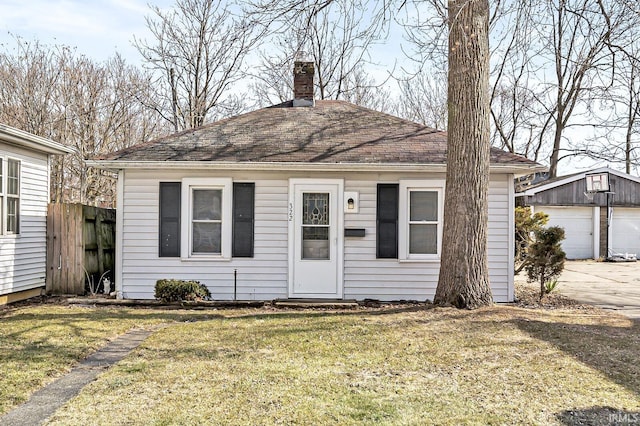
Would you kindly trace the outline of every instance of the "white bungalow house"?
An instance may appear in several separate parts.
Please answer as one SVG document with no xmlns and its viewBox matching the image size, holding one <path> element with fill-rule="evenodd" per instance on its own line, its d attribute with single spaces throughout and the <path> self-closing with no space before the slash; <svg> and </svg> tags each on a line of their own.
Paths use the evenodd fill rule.
<svg viewBox="0 0 640 426">
<path fill-rule="evenodd" d="M 4 125 L 0 125 L 0 305 L 39 295 L 45 286 L 46 262 L 46 227 L 47 207 L 49 200 L 49 155 L 71 153 L 71 149 L 53 141 Z"/>
<path fill-rule="evenodd" d="M 207 286 L 216 300 L 269 300 L 281 298 L 424 300 L 434 297 L 440 265 L 446 161 L 446 133 L 342 101 L 313 101 L 313 64 L 297 63 L 294 73 L 294 100 L 223 120 L 135 146 L 95 159 L 93 165 L 118 171 L 116 286 L 119 298 L 153 298 L 155 281 L 167 278 L 198 280 Z M 514 299 L 513 274 L 513 236 L 514 176 L 542 170 L 540 165 L 521 157 L 492 148 L 489 204 L 489 268 L 494 301 L 506 302 Z"/>
</svg>

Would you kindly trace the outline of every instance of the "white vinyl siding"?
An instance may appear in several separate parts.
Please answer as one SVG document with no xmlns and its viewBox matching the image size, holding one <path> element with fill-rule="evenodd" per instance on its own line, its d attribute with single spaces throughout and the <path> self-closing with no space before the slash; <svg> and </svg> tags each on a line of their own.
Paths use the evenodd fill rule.
<svg viewBox="0 0 640 426">
<path fill-rule="evenodd" d="M 8 159 L 19 161 L 19 234 L 8 233 L 0 236 L 0 295 L 22 291 L 45 286 L 46 262 L 46 219 L 49 194 L 48 161 L 47 155 L 38 153 L 4 144 L 0 141 L 0 156 L 3 160 L 3 180 L 7 180 L 8 172 Z M 2 221 L 6 224 L 6 210 Z M 7 196 L 5 191 L 2 196 Z"/>
<path fill-rule="evenodd" d="M 122 224 L 122 281 L 120 289 L 124 298 L 153 298 L 155 280 L 167 278 L 199 280 L 209 288 L 215 300 L 232 300 L 234 292 L 234 271 L 237 271 L 237 300 L 269 300 L 288 297 L 288 194 L 290 178 L 344 179 L 344 191 L 358 192 L 358 213 L 344 214 L 344 228 L 365 228 L 365 237 L 344 237 L 344 288 L 343 295 L 344 299 L 415 300 L 433 299 L 438 280 L 439 262 L 403 262 L 398 259 L 376 259 L 376 195 L 378 183 L 398 183 L 402 180 L 444 180 L 444 174 L 424 174 L 411 173 L 404 175 L 396 173 L 342 173 L 226 172 L 175 170 L 125 170 L 122 195 L 123 207 L 118 210 Z M 223 262 L 192 262 L 158 256 L 158 194 L 160 181 L 180 181 L 186 178 L 231 178 L 233 182 L 255 182 L 255 245 L 253 258 L 233 258 Z M 511 174 L 492 175 L 489 193 L 489 264 L 491 284 L 495 302 L 505 302 L 512 298 L 512 280 L 510 276 L 510 255 L 511 229 L 510 194 Z"/>
<path fill-rule="evenodd" d="M 123 223 L 122 289 L 123 298 L 153 298 L 155 282 L 159 279 L 168 278 L 196 280 L 206 285 L 216 300 L 232 300 L 234 293 L 234 271 L 237 271 L 237 300 L 268 300 L 287 297 L 287 264 L 288 260 L 287 243 L 288 228 L 287 215 L 288 179 L 254 179 L 244 174 L 234 174 L 234 182 L 255 182 L 255 237 L 253 258 L 232 258 L 226 261 L 184 261 L 179 258 L 158 257 L 158 194 L 160 181 L 178 181 L 184 178 L 225 178 L 229 175 L 192 172 L 161 172 L 151 173 L 126 170 L 123 197 L 124 209 L 119 209 Z M 182 221 L 189 220 L 183 216 Z"/>
<path fill-rule="evenodd" d="M 397 259 L 375 259 L 376 249 L 376 181 L 346 179 L 345 184 L 345 191 L 359 191 L 360 214 L 356 215 L 345 215 L 345 228 L 365 228 L 365 238 L 345 238 L 345 252 L 344 297 L 356 299 L 372 298 L 385 301 L 400 300 L 432 300 L 435 294 L 439 272 L 439 262 L 402 262 Z M 496 302 L 509 302 L 510 288 L 513 284 L 509 277 L 509 258 L 510 226 L 509 193 L 510 175 L 492 175 L 489 192 L 489 235 L 488 239 L 489 253 L 489 269 L 492 292 Z M 434 175 L 432 179 L 444 179 L 444 176 Z M 390 179 L 381 178 L 381 182 L 391 183 Z"/>
</svg>

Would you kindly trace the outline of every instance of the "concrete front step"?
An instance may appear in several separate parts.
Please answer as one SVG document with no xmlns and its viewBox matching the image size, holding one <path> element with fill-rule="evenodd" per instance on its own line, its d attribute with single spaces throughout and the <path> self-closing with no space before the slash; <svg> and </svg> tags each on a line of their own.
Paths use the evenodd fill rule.
<svg viewBox="0 0 640 426">
<path fill-rule="evenodd" d="M 359 304 L 354 300 L 332 299 L 277 299 L 272 302 L 272 306 L 286 308 L 314 308 L 337 309 L 353 309 L 359 307 Z"/>
</svg>

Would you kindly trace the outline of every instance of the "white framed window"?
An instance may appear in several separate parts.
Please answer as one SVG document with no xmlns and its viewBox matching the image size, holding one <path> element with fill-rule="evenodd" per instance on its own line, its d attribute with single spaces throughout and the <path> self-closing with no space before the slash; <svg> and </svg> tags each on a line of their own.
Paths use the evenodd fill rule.
<svg viewBox="0 0 640 426">
<path fill-rule="evenodd" d="M 19 234 L 20 216 L 20 197 L 21 175 L 21 164 L 19 160 L 9 158 L 9 159 L 0 158 L 0 234 L 6 235 Z"/>
<path fill-rule="evenodd" d="M 441 252 L 443 214 L 444 180 L 422 180 L 418 181 L 408 180 L 400 180 L 399 209 L 399 260 L 439 260 Z"/>
<path fill-rule="evenodd" d="M 186 219 L 182 221 L 181 237 L 182 253 L 183 258 L 194 259 L 231 259 L 232 207 L 232 179 L 184 178 L 182 182 L 182 217 Z"/>
<path fill-rule="evenodd" d="M 7 164 L 7 171 L 6 208 L 6 232 L 9 234 L 19 234 L 19 211 L 20 189 L 20 161 L 11 159 L 8 159 Z"/>
</svg>

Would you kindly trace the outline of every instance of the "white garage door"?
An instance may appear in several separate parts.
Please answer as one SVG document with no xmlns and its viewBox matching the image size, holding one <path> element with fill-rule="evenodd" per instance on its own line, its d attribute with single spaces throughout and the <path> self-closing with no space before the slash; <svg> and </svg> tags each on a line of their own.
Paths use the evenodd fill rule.
<svg viewBox="0 0 640 426">
<path fill-rule="evenodd" d="M 589 207 L 560 207 L 536 206 L 534 211 L 543 211 L 549 215 L 549 221 L 547 226 L 559 226 L 565 229 L 565 239 L 562 243 L 562 247 L 565 252 L 568 259 L 586 259 L 593 258 L 593 208 Z"/>
<path fill-rule="evenodd" d="M 631 253 L 640 255 L 640 208 L 622 208 L 614 207 L 612 219 L 610 227 L 611 237 L 611 245 L 612 253 Z"/>
</svg>

